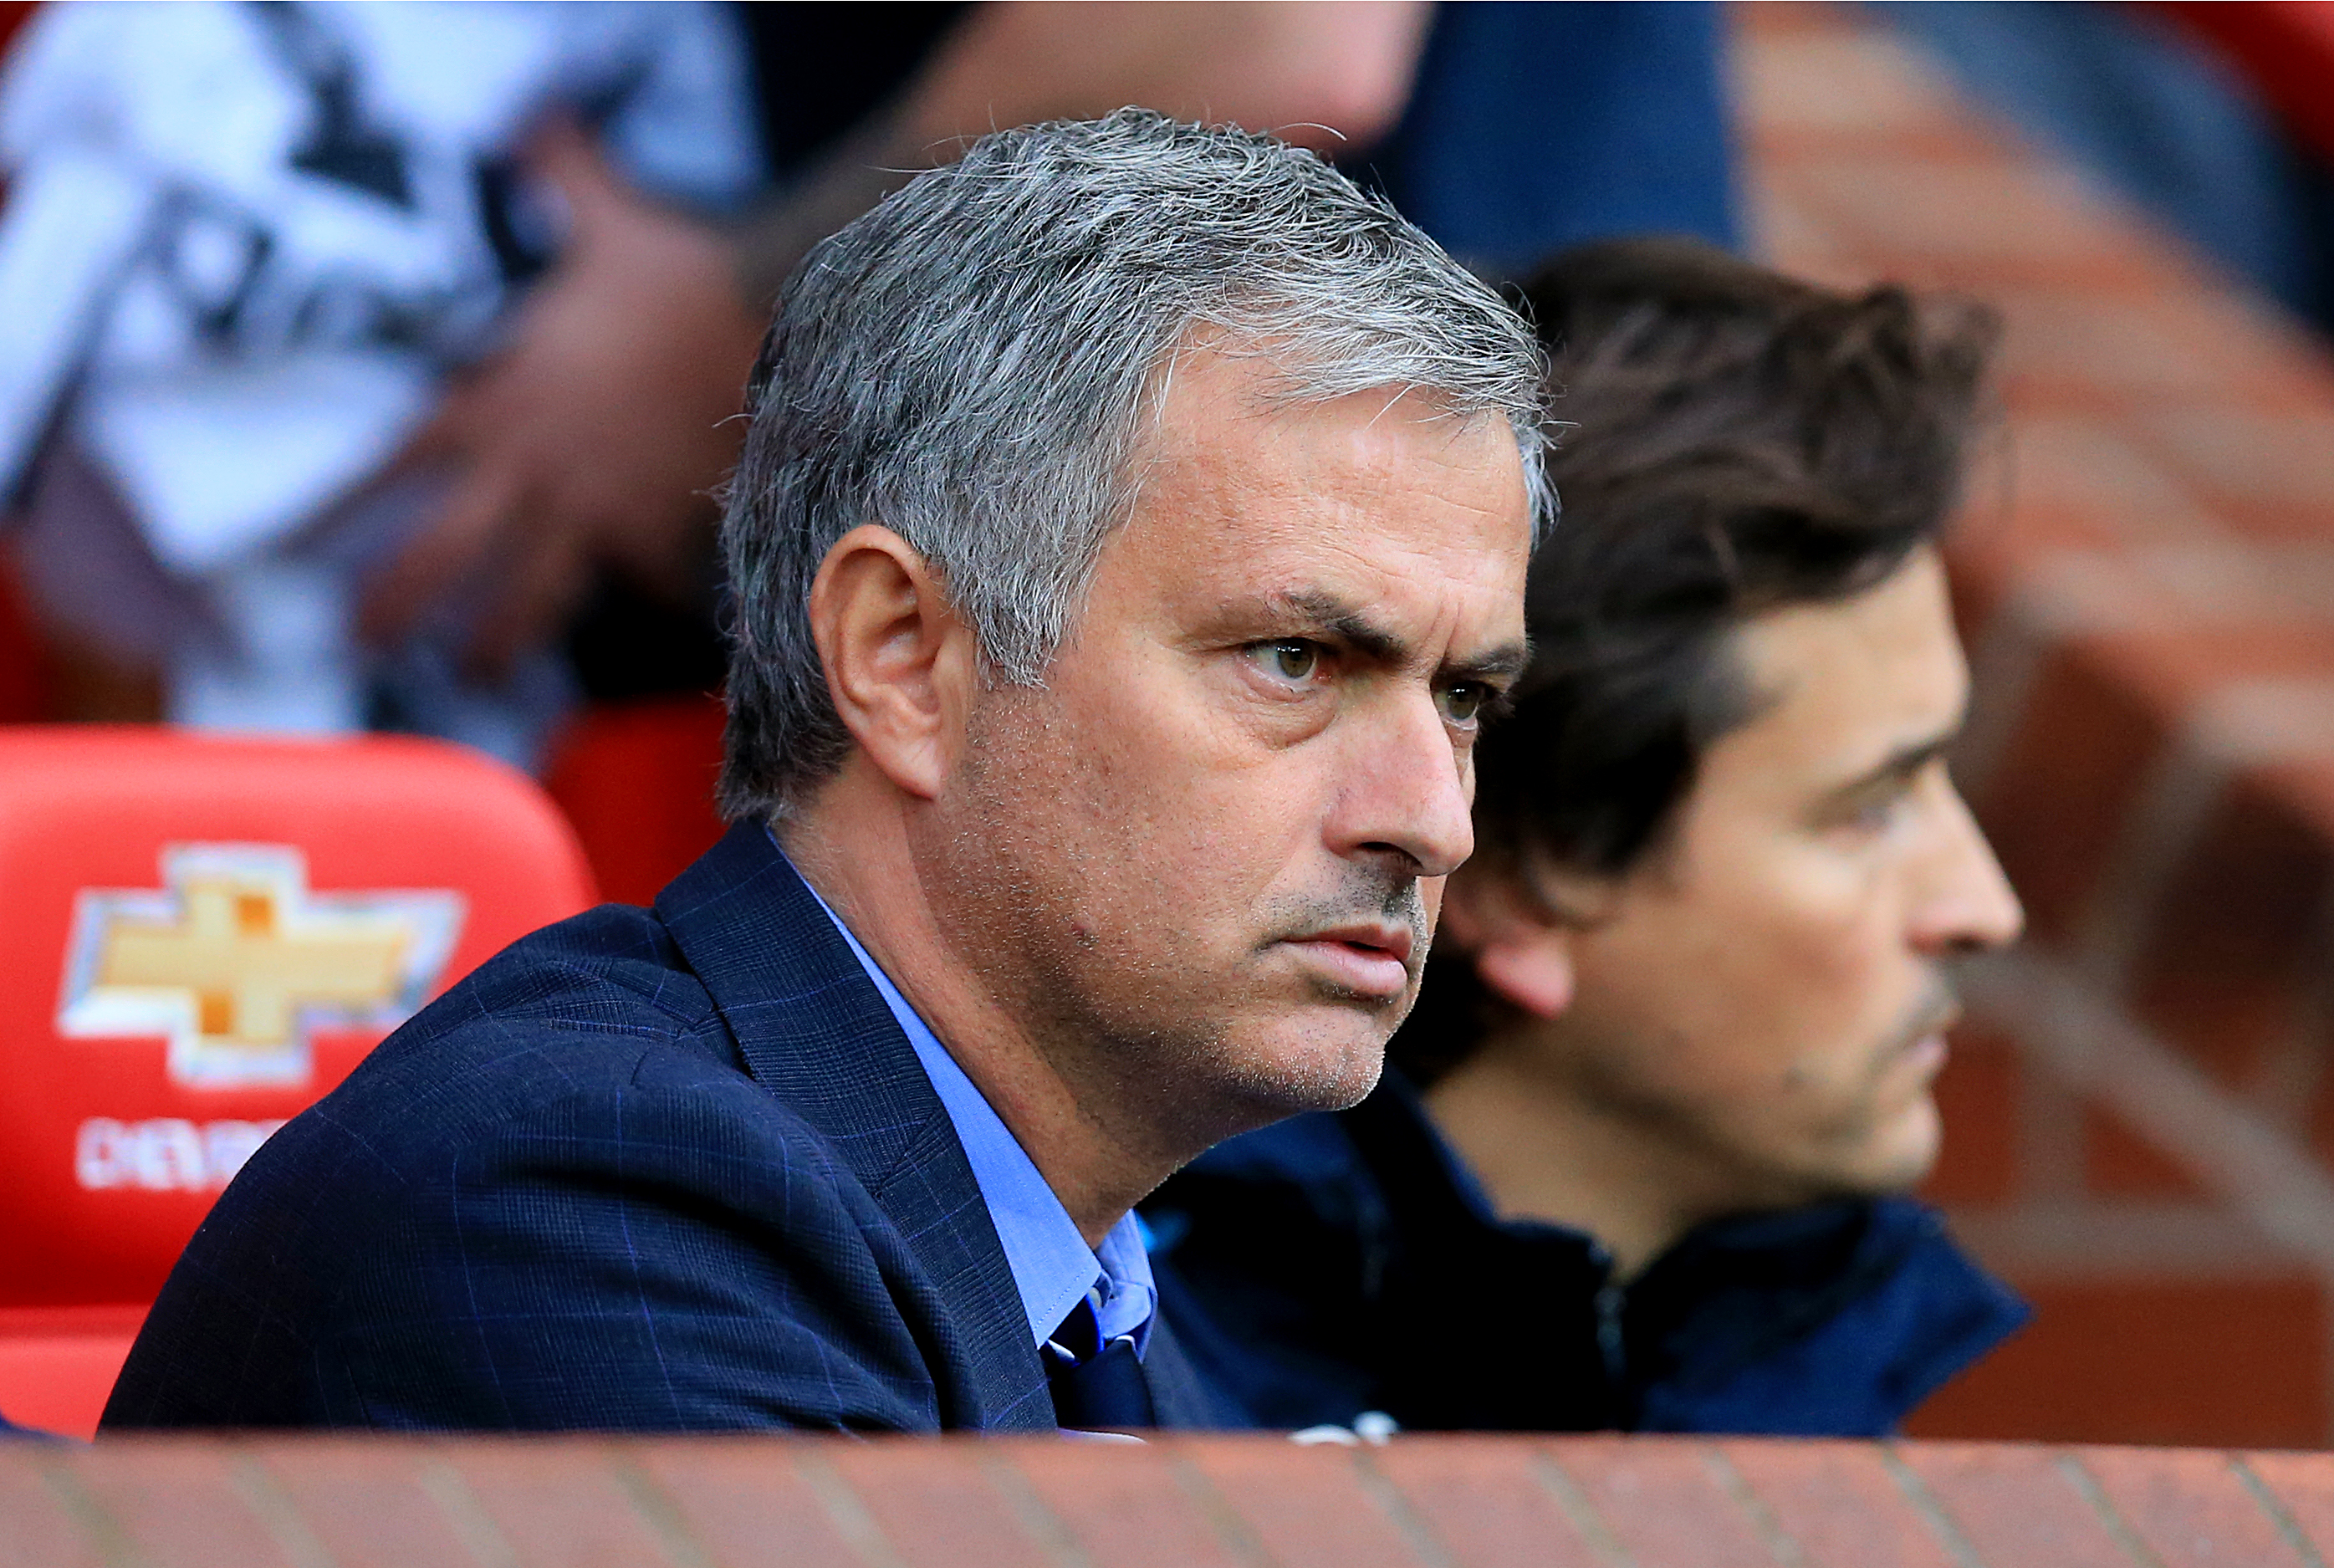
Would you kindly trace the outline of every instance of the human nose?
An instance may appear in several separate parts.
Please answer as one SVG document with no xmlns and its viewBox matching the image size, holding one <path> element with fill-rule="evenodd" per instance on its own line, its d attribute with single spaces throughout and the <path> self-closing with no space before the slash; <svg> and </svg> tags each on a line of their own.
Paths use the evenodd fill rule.
<svg viewBox="0 0 2334 1568">
<path fill-rule="evenodd" d="M 1957 791 L 1946 786 L 1934 872 L 1916 909 L 1913 939 L 1923 950 L 1941 955 L 1993 950 L 2015 941 L 2023 928 L 2023 909 L 1989 843 Z"/>
<path fill-rule="evenodd" d="M 1431 700 L 1394 705 L 1384 724 L 1358 737 L 1336 795 L 1337 805 L 1331 827 L 1334 850 L 1345 857 L 1394 859 L 1410 874 L 1430 878 L 1448 875 L 1471 855 L 1474 842 L 1471 820 L 1471 773 L 1464 750 L 1453 745 L 1451 731 Z"/>
</svg>

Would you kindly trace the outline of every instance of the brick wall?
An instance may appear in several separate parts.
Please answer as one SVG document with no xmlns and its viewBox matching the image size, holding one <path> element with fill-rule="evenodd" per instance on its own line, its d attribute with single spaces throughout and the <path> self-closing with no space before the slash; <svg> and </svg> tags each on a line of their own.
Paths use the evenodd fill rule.
<svg viewBox="0 0 2334 1568">
<path fill-rule="evenodd" d="M 2078 1440 L 2319 1445 L 2333 1435 L 2334 1101 L 2323 1073 L 2334 989 L 2334 370 L 2315 342 L 2053 160 L 1974 111 L 1944 76 L 1866 13 L 1844 7 L 1755 5 L 1736 10 L 1738 82 L 1758 234 L 1780 265 L 1843 283 L 1886 276 L 1991 299 L 2006 313 L 2004 427 L 1949 556 L 1978 688 L 1961 776 L 2028 905 L 2033 936 L 2021 954 L 1971 977 L 1972 1018 L 1941 1086 L 1949 1140 L 1934 1188 L 1966 1238 L 2035 1301 L 2034 1327 L 1915 1419 L 1918 1432 Z"/>
<path fill-rule="evenodd" d="M 23 1443 L 0 1448 L 0 1568 L 547 1568 L 594 1564 L 715 1568 L 757 1563 L 844 1568 L 2300 1568 L 2334 1559 L 2334 1457 L 1969 1445 L 1404 1438 L 1381 1449 L 1298 1448 L 1273 1438 L 1226 1438 L 1128 1445 L 1034 1441 L 680 1439 L 115 1441 L 96 1448 Z"/>
</svg>

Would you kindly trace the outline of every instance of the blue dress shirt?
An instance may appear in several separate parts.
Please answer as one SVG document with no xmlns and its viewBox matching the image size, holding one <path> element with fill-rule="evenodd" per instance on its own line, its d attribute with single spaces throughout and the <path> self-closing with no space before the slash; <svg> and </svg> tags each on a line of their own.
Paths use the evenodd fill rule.
<svg viewBox="0 0 2334 1568">
<path fill-rule="evenodd" d="M 1096 1248 L 1089 1247 L 1067 1211 L 1001 1118 L 838 916 L 818 899 L 905 1034 L 953 1124 L 989 1211 L 1024 1305 L 1034 1343 L 1043 1346 L 1083 1300 L 1091 1304 L 1100 1344 L 1128 1336 L 1139 1355 L 1146 1349 L 1158 1296 L 1136 1217 L 1123 1216 Z"/>
</svg>

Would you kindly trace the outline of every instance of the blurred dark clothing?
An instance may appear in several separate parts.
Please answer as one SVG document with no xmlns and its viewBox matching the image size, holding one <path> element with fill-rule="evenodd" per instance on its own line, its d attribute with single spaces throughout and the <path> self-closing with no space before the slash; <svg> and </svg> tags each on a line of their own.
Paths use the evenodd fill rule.
<svg viewBox="0 0 2334 1568">
<path fill-rule="evenodd" d="M 740 5 L 754 71 L 765 158 L 779 188 L 813 163 L 862 120 L 891 102 L 937 47 L 950 26 L 971 7 L 962 1 L 902 0 L 899 4 L 770 2 Z"/>
<path fill-rule="evenodd" d="M 1524 272 L 1553 251 L 1587 239 L 1643 231 L 1691 234 L 1731 248 L 1738 239 L 1728 114 L 1722 82 L 1723 19 L 1713 4 L 1597 0 L 1561 5 L 1483 0 L 1436 6 L 1408 105 L 1394 131 L 1379 146 L 1350 148 L 1338 162 L 1386 192 L 1401 209 L 1456 255 L 1494 273 Z M 843 133 L 896 96 L 970 5 L 960 4 L 787 4 L 744 6 L 762 108 L 765 155 L 780 184 L 833 147 Z"/>
<path fill-rule="evenodd" d="M 1685 233 L 1732 249 L 1739 241 L 1729 112 L 1722 84 L 1723 17 L 1712 4 L 1591 0 L 1562 5 L 1483 0 L 1437 6 L 1407 111 L 1385 143 L 1339 159 L 1355 176 L 1371 179 L 1447 250 L 1497 281 L 1523 277 L 1554 251 L 1588 240 L 1634 233 Z"/>
<path fill-rule="evenodd" d="M 1384 1411 L 1407 1429 L 1662 1431 L 1856 1437 L 1886 1436 L 1928 1395 L 2021 1325 L 2028 1312 L 2011 1293 L 1957 1250 L 1934 1212 L 1910 1199 L 1842 1200 L 1711 1222 L 1689 1234 L 1625 1289 L 1611 1281 L 1609 1256 L 1591 1236 L 1551 1225 L 1498 1221 L 1473 1178 L 1433 1129 L 1413 1090 L 1393 1073 L 1367 1101 L 1345 1113 L 1305 1116 L 1224 1143 L 1185 1169 L 1145 1203 L 1163 1313 L 1172 1316 L 1189 1355 L 1219 1387 L 1238 1391 L 1260 1426 L 1351 1425 L 1363 1411 Z"/>
</svg>

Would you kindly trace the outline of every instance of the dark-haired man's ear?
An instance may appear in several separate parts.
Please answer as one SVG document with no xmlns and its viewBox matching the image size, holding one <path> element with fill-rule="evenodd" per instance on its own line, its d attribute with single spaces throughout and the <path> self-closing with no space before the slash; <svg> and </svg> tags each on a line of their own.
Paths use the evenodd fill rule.
<svg viewBox="0 0 2334 1568">
<path fill-rule="evenodd" d="M 1550 1020 L 1567 1009 L 1574 996 L 1575 980 L 1571 927 L 1514 885 L 1509 879 L 1493 872 L 1462 872 L 1453 877 L 1445 890 L 1440 936 L 1471 957 L 1482 982 L 1503 999 L 1534 1017 Z"/>
<path fill-rule="evenodd" d="M 836 711 L 870 762 L 902 791 L 925 800 L 938 796 L 957 754 L 978 678 L 976 639 L 953 610 L 937 571 L 913 547 L 887 527 L 870 524 L 854 528 L 829 549 L 809 592 L 809 620 Z"/>
</svg>

